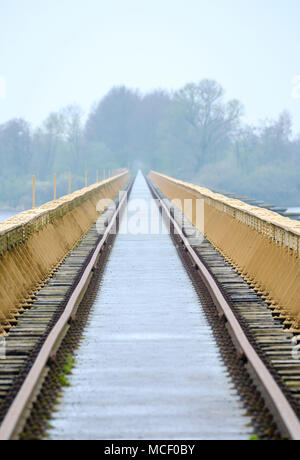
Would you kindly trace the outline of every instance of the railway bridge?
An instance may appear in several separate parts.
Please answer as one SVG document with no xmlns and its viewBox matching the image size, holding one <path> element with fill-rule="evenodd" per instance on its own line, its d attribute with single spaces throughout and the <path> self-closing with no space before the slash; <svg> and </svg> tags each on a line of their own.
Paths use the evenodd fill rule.
<svg viewBox="0 0 300 460">
<path fill-rule="evenodd" d="M 300 223 L 278 214 L 153 171 L 146 177 L 140 172 L 134 177 L 127 170 L 118 175 L 27 212 L 22 213 L 0 224 L 0 439 L 65 439 L 140 440 L 256 439 L 300 439 L 300 302 L 299 281 Z"/>
</svg>

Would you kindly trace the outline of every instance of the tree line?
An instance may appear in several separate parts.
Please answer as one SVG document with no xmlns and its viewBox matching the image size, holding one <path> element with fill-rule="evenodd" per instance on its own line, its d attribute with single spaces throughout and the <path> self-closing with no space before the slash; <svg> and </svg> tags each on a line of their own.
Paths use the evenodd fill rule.
<svg viewBox="0 0 300 460">
<path fill-rule="evenodd" d="M 96 171 L 128 167 L 134 172 L 140 168 L 146 173 L 152 169 L 220 191 L 231 192 L 282 205 L 300 205 L 300 182 L 297 176 L 300 164 L 300 138 L 292 137 L 292 121 L 288 112 L 282 112 L 276 120 L 267 120 L 254 127 L 243 123 L 244 107 L 238 100 L 226 100 L 224 88 L 216 81 L 206 79 L 196 83 L 191 83 L 175 92 L 157 90 L 146 94 L 124 87 L 115 87 L 94 105 L 86 120 L 80 106 L 73 105 L 51 114 L 38 128 L 32 129 L 29 123 L 22 119 L 13 119 L 0 126 L 0 181 L 1 185 L 0 208 L 8 207 L 22 209 L 30 208 L 31 202 L 31 178 L 34 173 L 37 177 L 37 198 L 38 204 L 51 200 L 53 195 L 53 173 L 57 174 L 58 196 L 66 194 L 68 189 L 68 173 L 72 171 L 72 185 L 74 189 L 84 187 L 84 172 L 87 171 L 90 183 L 95 181 Z"/>
</svg>

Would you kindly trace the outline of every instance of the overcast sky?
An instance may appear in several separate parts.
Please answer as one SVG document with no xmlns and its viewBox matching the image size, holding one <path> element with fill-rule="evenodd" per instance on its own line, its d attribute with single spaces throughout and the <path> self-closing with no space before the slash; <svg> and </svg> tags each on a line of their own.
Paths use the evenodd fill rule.
<svg viewBox="0 0 300 460">
<path fill-rule="evenodd" d="M 300 91 L 294 85 L 294 96 L 292 79 L 300 75 L 300 0 L 18 0 L 0 0 L 0 123 L 14 117 L 24 117 L 35 125 L 41 122 L 49 113 L 71 103 L 79 103 L 87 113 L 93 102 L 100 99 L 113 85 L 125 85 L 147 91 L 158 87 L 176 89 L 191 81 L 197 81 L 206 77 L 216 79 L 225 87 L 228 97 L 241 99 L 246 108 L 246 120 L 254 123 L 263 118 L 275 118 L 284 109 L 290 110 L 294 119 L 295 131 L 300 132 Z"/>
</svg>

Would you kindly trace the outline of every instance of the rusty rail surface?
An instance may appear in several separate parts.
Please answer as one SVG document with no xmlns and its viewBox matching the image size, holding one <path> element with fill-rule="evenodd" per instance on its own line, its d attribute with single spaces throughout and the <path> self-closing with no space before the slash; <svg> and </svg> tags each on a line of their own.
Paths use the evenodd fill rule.
<svg viewBox="0 0 300 460">
<path fill-rule="evenodd" d="M 91 274 L 98 263 L 99 256 L 109 236 L 111 231 L 118 219 L 126 202 L 127 194 L 124 193 L 111 219 L 103 236 L 95 250 L 91 259 L 74 291 L 71 296 L 61 317 L 51 331 L 39 352 L 37 357 L 22 386 L 17 394 L 4 419 L 0 427 L 0 440 L 9 440 L 14 439 L 18 431 L 18 427 L 25 415 L 39 385 L 45 368 L 54 351 L 61 342 L 63 337 L 66 333 L 68 324 L 72 317 L 73 313 L 76 309 L 81 298 L 89 283 Z"/>
<path fill-rule="evenodd" d="M 245 360 L 253 378 L 255 380 L 267 406 L 273 415 L 283 434 L 293 440 L 300 440 L 300 422 L 296 414 L 279 386 L 268 369 L 251 344 L 213 277 L 198 256 L 183 233 L 179 225 L 172 215 L 168 207 L 161 198 L 153 186 L 149 179 L 148 183 L 153 195 L 159 202 L 164 216 L 173 226 L 190 256 L 212 298 L 220 316 L 223 316 L 227 322 L 229 332 L 236 347 L 238 352 Z"/>
</svg>

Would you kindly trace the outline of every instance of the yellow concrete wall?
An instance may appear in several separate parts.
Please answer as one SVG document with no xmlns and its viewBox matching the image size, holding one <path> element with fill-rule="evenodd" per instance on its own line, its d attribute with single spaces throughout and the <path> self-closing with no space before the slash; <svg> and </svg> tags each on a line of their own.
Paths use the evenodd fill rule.
<svg viewBox="0 0 300 460">
<path fill-rule="evenodd" d="M 0 334 L 5 332 L 5 328 L 10 326 L 13 319 L 34 293 L 51 274 L 97 219 L 100 214 L 96 209 L 97 204 L 100 199 L 114 199 L 122 187 L 126 184 L 130 177 L 128 171 L 93 186 L 85 188 L 70 195 L 48 203 L 36 209 L 21 213 L 0 224 Z"/>
<path fill-rule="evenodd" d="M 151 171 L 150 178 L 170 200 L 203 199 L 205 212 L 204 231 L 207 238 L 238 271 L 251 286 L 264 297 L 274 311 L 278 312 L 285 319 L 286 325 L 291 327 L 292 332 L 300 332 L 300 223 L 268 210 L 252 206 L 235 199 L 228 198 L 202 187 L 180 181 Z M 195 215 L 186 216 L 196 225 Z"/>
</svg>

